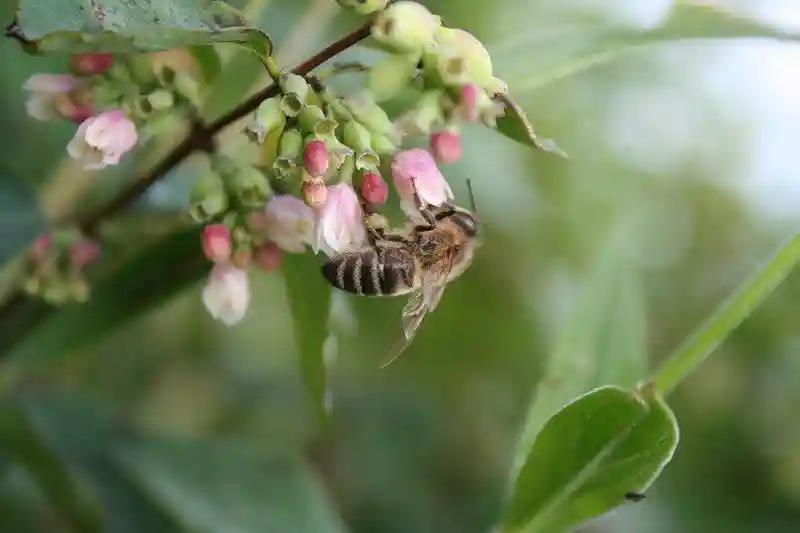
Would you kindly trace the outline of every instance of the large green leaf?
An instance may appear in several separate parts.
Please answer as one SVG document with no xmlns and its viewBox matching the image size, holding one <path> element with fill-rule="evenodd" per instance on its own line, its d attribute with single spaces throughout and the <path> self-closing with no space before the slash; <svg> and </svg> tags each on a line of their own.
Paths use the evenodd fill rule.
<svg viewBox="0 0 800 533">
<path fill-rule="evenodd" d="M 126 475 L 112 459 L 111 452 L 116 444 L 131 437 L 128 431 L 90 403 L 74 394 L 45 395 L 27 396 L 20 402 L 31 428 L 40 438 L 43 446 L 53 450 L 61 461 L 81 480 L 91 496 L 102 505 L 103 530 L 112 533 L 177 533 L 175 523 L 171 516 L 159 507 L 128 479 Z"/>
<path fill-rule="evenodd" d="M 47 442 L 36 432 L 27 419 L 26 413 L 10 400 L 2 400 L 0 404 L 0 451 L 23 466 L 26 471 L 35 479 L 43 493 L 47 495 L 50 502 L 74 532 L 101 533 L 103 529 L 96 501 L 88 498 L 83 486 L 77 483 L 73 475 Z"/>
<path fill-rule="evenodd" d="M 231 42 L 245 45 L 261 57 L 270 56 L 272 49 L 271 41 L 265 33 L 249 25 L 240 13 L 224 2 L 212 0 L 157 0 L 132 2 L 127 0 L 20 0 L 15 21 L 6 29 L 6 34 L 20 40 L 26 50 L 33 53 L 78 52 L 109 52 L 122 53 L 164 50 L 184 46 Z"/>
<path fill-rule="evenodd" d="M 679 439 L 678 427 L 673 414 L 661 399 L 653 396 L 642 397 L 615 387 L 604 387 L 579 398 L 550 419 L 539 434 L 515 483 L 504 522 L 504 532 L 557 533 L 568 531 L 625 503 L 627 492 L 644 492 L 671 459 Z"/>
<path fill-rule="evenodd" d="M 323 348 L 324 343 L 328 336 L 328 318 L 331 289 L 319 271 L 320 263 L 312 258 L 310 254 L 296 255 L 286 254 L 285 264 L 282 270 L 286 282 L 289 301 L 296 331 L 296 340 L 299 353 L 301 374 L 313 401 L 317 413 L 324 418 L 327 412 L 326 401 L 327 382 Z"/>
<path fill-rule="evenodd" d="M 140 486 L 172 513 L 186 527 L 195 533 L 341 533 L 346 528 L 328 501 L 317 480 L 298 457 L 291 455 L 273 455 L 260 448 L 251 448 L 241 444 L 204 441 L 154 440 L 127 444 L 116 452 L 117 460 Z"/>
<path fill-rule="evenodd" d="M 570 401 L 592 389 L 602 385 L 633 386 L 646 375 L 648 359 L 646 340 L 646 315 L 641 283 L 636 269 L 617 246 L 611 243 L 603 247 L 584 283 L 584 287 L 570 320 L 564 328 L 548 361 L 544 377 L 539 383 L 521 437 L 515 461 L 516 469 L 521 466 L 545 421 Z"/>
<path fill-rule="evenodd" d="M 511 95 L 519 100 L 535 91 L 599 65 L 606 64 L 618 58 L 625 53 L 645 46 L 690 40 L 712 40 L 742 38 L 762 38 L 796 42 L 800 41 L 800 33 L 781 30 L 766 24 L 738 16 L 722 8 L 706 4 L 678 1 L 670 14 L 660 26 L 641 31 L 632 30 L 628 28 L 615 28 L 596 23 L 576 24 L 562 36 L 569 42 L 550 42 L 547 38 L 537 39 L 536 49 L 556 50 L 557 60 L 538 63 L 537 54 L 529 56 L 529 49 L 532 45 L 523 38 L 518 41 L 526 46 L 525 55 L 532 58 L 525 61 L 525 74 L 519 77 L 511 75 L 507 79 Z M 525 125 L 525 118 L 518 113 L 510 112 L 498 121 L 498 130 L 505 135 L 524 144 L 536 146 L 536 139 L 530 135 Z M 543 35 L 559 34 L 551 28 L 540 28 Z M 514 49 L 511 55 L 522 51 Z M 550 51 L 545 56 L 552 55 Z"/>
</svg>

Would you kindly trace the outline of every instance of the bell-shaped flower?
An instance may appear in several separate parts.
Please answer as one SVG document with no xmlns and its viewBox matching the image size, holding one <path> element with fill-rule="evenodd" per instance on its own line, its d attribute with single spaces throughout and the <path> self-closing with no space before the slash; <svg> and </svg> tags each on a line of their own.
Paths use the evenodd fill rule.
<svg viewBox="0 0 800 533">
<path fill-rule="evenodd" d="M 414 197 L 414 190 L 425 204 L 437 206 L 454 197 L 451 189 L 438 167 L 434 158 L 426 149 L 414 148 L 396 154 L 392 164 L 392 178 L 401 200 L 401 207 L 408 215 L 417 212 Z"/>
<path fill-rule="evenodd" d="M 315 253 L 321 250 L 330 257 L 353 249 L 363 244 L 366 238 L 366 231 L 364 225 L 364 216 L 358 196 L 350 185 L 342 183 L 328 187 L 328 194 L 325 204 L 316 211 L 316 236 L 314 246 Z"/>
<path fill-rule="evenodd" d="M 269 239 L 284 251 L 292 253 L 301 253 L 305 251 L 305 246 L 313 244 L 314 221 L 314 212 L 303 200 L 292 195 L 279 195 L 271 198 L 265 207 L 264 229 Z"/>
<path fill-rule="evenodd" d="M 232 326 L 243 319 L 249 307 L 250 301 L 250 290 L 248 274 L 245 270 L 239 269 L 228 263 L 214 265 L 208 278 L 202 294 L 203 303 L 212 317 L 228 326 Z"/>
<path fill-rule="evenodd" d="M 68 145 L 67 150 L 71 157 L 82 162 L 86 169 L 94 170 L 118 164 L 122 156 L 134 148 L 139 140 L 136 126 L 122 110 L 110 110 L 88 119 L 80 125 L 75 135 Z"/>
<path fill-rule="evenodd" d="M 78 122 L 84 120 L 91 115 L 91 106 L 86 103 L 79 102 L 78 93 L 84 88 L 80 79 L 70 75 L 37 74 L 30 77 L 26 82 L 23 87 L 29 94 L 25 104 L 27 114 L 36 120 L 45 121 L 50 121 L 64 118 Z"/>
<path fill-rule="evenodd" d="M 455 129 L 445 129 L 445 130 L 433 133 L 430 137 L 430 141 L 431 151 L 439 162 L 446 164 L 451 164 L 456 162 L 463 156 L 463 148 L 460 133 Z"/>
</svg>

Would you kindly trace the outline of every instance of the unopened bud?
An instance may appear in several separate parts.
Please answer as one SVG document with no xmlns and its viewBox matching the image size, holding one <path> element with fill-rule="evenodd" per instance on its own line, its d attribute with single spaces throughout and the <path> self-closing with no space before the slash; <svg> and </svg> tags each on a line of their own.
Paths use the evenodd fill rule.
<svg viewBox="0 0 800 533">
<path fill-rule="evenodd" d="M 319 178 L 311 178 L 303 181 L 301 185 L 301 193 L 306 204 L 314 208 L 318 208 L 325 204 L 328 194 L 328 190 L 323 180 Z"/>
<path fill-rule="evenodd" d="M 69 260 L 72 265 L 78 268 L 83 267 L 94 262 L 99 258 L 100 252 L 100 247 L 95 241 L 88 239 L 83 239 L 73 245 L 69 250 Z"/>
<path fill-rule="evenodd" d="M 361 124 L 355 121 L 347 121 L 343 127 L 342 135 L 342 139 L 345 144 L 354 150 L 359 152 L 372 149 L 371 140 L 372 136 L 369 130 Z"/>
<path fill-rule="evenodd" d="M 106 72 L 111 68 L 114 63 L 114 55 L 106 53 L 86 53 L 73 55 L 70 59 L 69 68 L 72 73 L 79 76 L 101 74 Z"/>
<path fill-rule="evenodd" d="M 156 110 L 168 110 L 174 105 L 174 96 L 170 91 L 163 89 L 159 89 L 154 91 L 147 96 L 148 103 Z"/>
<path fill-rule="evenodd" d="M 387 184 L 379 174 L 375 172 L 367 172 L 363 177 L 361 192 L 362 197 L 369 203 L 375 205 L 380 205 L 385 203 L 388 198 L 389 189 Z"/>
<path fill-rule="evenodd" d="M 354 12 L 361 15 L 365 15 L 377 12 L 385 8 L 389 1 L 390 0 L 336 0 L 340 7 Z"/>
<path fill-rule="evenodd" d="M 431 133 L 430 140 L 431 151 L 440 163 L 450 164 L 454 163 L 462 157 L 463 153 L 462 143 L 460 135 L 457 131 L 447 130 Z"/>
<path fill-rule="evenodd" d="M 410 135 L 425 135 L 430 133 L 434 129 L 444 124 L 443 98 L 444 94 L 443 90 L 433 89 L 424 92 L 413 108 L 398 120 L 398 126 L 401 130 Z"/>
<path fill-rule="evenodd" d="M 383 102 L 398 96 L 411 82 L 418 69 L 419 54 L 407 55 L 388 55 L 375 63 L 370 70 L 367 82 L 367 86 L 377 102 Z"/>
<path fill-rule="evenodd" d="M 313 132 L 318 123 L 326 119 L 324 112 L 318 105 L 308 105 L 303 108 L 298 117 L 298 123 L 301 129 L 306 132 Z"/>
<path fill-rule="evenodd" d="M 304 155 L 304 165 L 309 175 L 313 177 L 319 177 L 323 175 L 328 171 L 329 163 L 329 156 L 324 141 L 318 140 L 313 140 L 306 144 Z"/>
<path fill-rule="evenodd" d="M 279 156 L 284 158 L 295 159 L 299 157 L 303 148 L 303 138 L 300 132 L 294 129 L 284 130 L 279 141 L 279 147 L 278 152 Z"/>
<path fill-rule="evenodd" d="M 233 175 L 230 184 L 230 190 L 233 195 L 238 201 L 240 205 L 246 208 L 257 208 L 263 206 L 269 197 L 270 189 L 267 177 L 259 170 L 250 166 L 241 169 Z"/>
<path fill-rule="evenodd" d="M 285 121 L 285 116 L 281 109 L 280 101 L 276 98 L 271 98 L 261 103 L 253 115 L 253 119 L 248 126 L 247 129 L 253 139 L 261 145 L 263 143 L 268 133 L 280 125 Z"/>
<path fill-rule="evenodd" d="M 220 263 L 226 261 L 230 258 L 232 250 L 232 245 L 230 229 L 225 224 L 211 224 L 204 227 L 202 238 L 202 246 L 206 258 L 213 262 Z"/>
<path fill-rule="evenodd" d="M 189 73 L 184 72 L 180 72 L 176 74 L 174 86 L 178 93 L 188 100 L 188 101 L 196 105 L 200 103 L 200 88 L 197 79 Z"/>
<path fill-rule="evenodd" d="M 414 52 L 422 50 L 434 42 L 434 36 L 437 30 L 441 25 L 441 19 L 433 14 L 426 8 L 420 4 L 410 1 L 399 1 L 392 4 L 377 16 L 371 28 L 371 33 L 376 40 L 389 47 L 402 52 Z"/>
<path fill-rule="evenodd" d="M 205 223 L 216 217 L 221 215 L 227 211 L 229 204 L 228 194 L 227 194 L 224 183 L 219 175 L 214 173 L 204 175 L 198 179 L 191 193 L 189 213 L 192 218 L 199 223 Z"/>
<path fill-rule="evenodd" d="M 40 263 L 46 260 L 53 248 L 53 238 L 49 235 L 42 235 L 36 239 L 30 250 L 29 255 L 32 261 L 36 263 Z"/>
<path fill-rule="evenodd" d="M 273 272 L 281 267 L 283 260 L 283 252 L 278 246 L 273 243 L 265 243 L 254 250 L 252 259 L 254 264 L 264 272 Z"/>
<path fill-rule="evenodd" d="M 352 114 L 355 120 L 367 127 L 373 133 L 390 134 L 394 129 L 393 123 L 386 113 L 384 109 L 376 103 L 373 96 L 367 91 L 363 91 L 354 95 L 347 97 L 343 102 L 348 111 Z"/>
</svg>

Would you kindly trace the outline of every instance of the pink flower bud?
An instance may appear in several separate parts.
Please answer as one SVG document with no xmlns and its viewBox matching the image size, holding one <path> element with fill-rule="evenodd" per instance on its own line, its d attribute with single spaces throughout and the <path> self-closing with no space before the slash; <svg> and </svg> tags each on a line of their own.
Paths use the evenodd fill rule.
<svg viewBox="0 0 800 533">
<path fill-rule="evenodd" d="M 72 73 L 78 75 L 85 75 L 102 74 L 110 69 L 114 62 L 114 55 L 106 53 L 87 53 L 73 55 L 70 60 L 69 67 Z"/>
<path fill-rule="evenodd" d="M 329 164 L 329 156 L 324 142 L 320 140 L 312 140 L 306 145 L 304 155 L 304 165 L 308 173 L 313 177 L 319 177 L 323 175 L 327 172 Z"/>
<path fill-rule="evenodd" d="M 265 272 L 271 272 L 280 268 L 283 261 L 283 252 L 278 246 L 273 243 L 267 243 L 256 248 L 253 254 L 253 263 Z"/>
<path fill-rule="evenodd" d="M 69 251 L 69 259 L 71 264 L 77 267 L 82 267 L 91 263 L 97 260 L 100 254 L 100 248 L 97 243 L 89 239 L 83 239 L 71 247 Z"/>
<path fill-rule="evenodd" d="M 231 257 L 232 248 L 231 233 L 228 227 L 223 224 L 210 224 L 204 227 L 202 238 L 202 246 L 206 258 L 213 262 L 219 263 L 227 261 Z"/>
<path fill-rule="evenodd" d="M 319 178 L 304 179 L 301 185 L 301 193 L 306 204 L 313 208 L 318 208 L 325 204 L 328 196 L 328 189 L 323 180 Z"/>
<path fill-rule="evenodd" d="M 478 105 L 479 103 L 479 87 L 474 84 L 466 84 L 461 86 L 460 95 L 460 105 L 465 117 L 468 122 L 477 122 L 479 115 Z"/>
<path fill-rule="evenodd" d="M 379 205 L 383 204 L 387 201 L 389 192 L 387 184 L 380 175 L 374 172 L 369 172 L 364 174 L 361 189 L 361 196 L 369 203 L 375 205 Z"/>
<path fill-rule="evenodd" d="M 73 96 L 84 91 L 84 83 L 76 77 L 68 75 L 35 74 L 26 81 L 24 88 L 29 94 L 25 104 L 27 113 L 31 117 L 41 121 L 50 121 L 62 118 L 75 119 L 79 118 L 78 114 L 73 113 L 74 108 L 85 108 L 86 105 L 75 103 Z"/>
<path fill-rule="evenodd" d="M 452 164 L 459 160 L 463 154 L 461 138 L 457 131 L 446 130 L 433 133 L 430 137 L 431 150 L 438 161 L 447 164 Z"/>
<path fill-rule="evenodd" d="M 136 126 L 122 110 L 111 110 L 88 119 L 81 124 L 72 140 L 68 143 L 67 150 L 70 156 L 83 163 L 85 169 L 94 170 L 118 164 L 122 156 L 134 148 L 139 140 Z"/>
<path fill-rule="evenodd" d="M 37 238 L 30 250 L 30 256 L 33 261 L 37 263 L 40 263 L 46 260 L 53 247 L 53 241 L 51 236 L 47 235 L 43 235 Z"/>
</svg>

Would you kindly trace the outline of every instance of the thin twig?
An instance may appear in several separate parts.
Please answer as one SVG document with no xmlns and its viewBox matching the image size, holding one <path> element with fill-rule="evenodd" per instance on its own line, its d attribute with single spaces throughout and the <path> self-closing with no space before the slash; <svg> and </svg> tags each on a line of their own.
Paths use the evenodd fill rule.
<svg viewBox="0 0 800 533">
<path fill-rule="evenodd" d="M 207 125 L 195 120 L 188 134 L 170 153 L 144 175 L 107 204 L 92 212 L 77 222 L 77 226 L 89 236 L 96 233 L 101 223 L 122 211 L 138 199 L 156 182 L 161 179 L 196 151 L 207 151 L 213 144 L 215 136 L 225 128 L 256 110 L 262 102 L 277 95 L 279 90 L 276 84 L 272 84 L 251 97 L 212 123 Z M 370 22 L 328 46 L 296 67 L 293 72 L 299 75 L 306 75 L 319 66 L 366 38 L 370 35 Z M 17 290 L 8 296 L 4 303 L 0 306 L 0 322 L 11 321 L 18 310 L 24 311 L 29 300 L 21 290 Z M 41 309 L 31 324 L 38 323 L 48 311 Z M 4 342 L 5 353 L 0 353 L 0 357 L 7 355 L 9 347 L 17 342 Z M 20 340 L 23 335 L 24 326 L 21 324 L 15 340 Z"/>
</svg>

